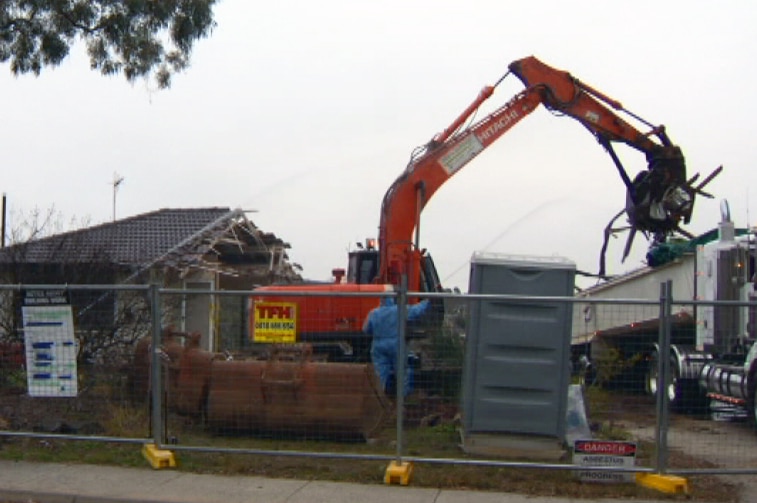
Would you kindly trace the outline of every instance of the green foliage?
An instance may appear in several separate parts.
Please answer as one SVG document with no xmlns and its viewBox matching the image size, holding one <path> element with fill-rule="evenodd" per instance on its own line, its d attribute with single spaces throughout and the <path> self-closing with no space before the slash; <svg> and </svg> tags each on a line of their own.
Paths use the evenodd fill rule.
<svg viewBox="0 0 757 503">
<path fill-rule="evenodd" d="M 457 425 L 452 422 L 444 422 L 435 426 L 412 429 L 407 429 L 406 440 L 406 450 L 409 455 L 416 456 L 420 456 L 432 451 L 434 456 L 444 455 L 453 456 L 459 454 L 460 435 Z"/>
<path fill-rule="evenodd" d="M 146 407 L 140 408 L 122 405 L 108 404 L 108 413 L 104 422 L 105 431 L 108 435 L 132 438 L 143 438 L 149 436 L 149 411 Z"/>
<path fill-rule="evenodd" d="M 604 440 L 621 441 L 634 441 L 633 435 L 622 426 L 612 421 L 607 421 L 599 423 L 597 432 L 595 432 L 596 438 Z"/>
<path fill-rule="evenodd" d="M 8 390 L 26 390 L 27 384 L 27 377 L 25 369 L 15 369 L 3 368 L 1 361 L 0 364 L 0 388 Z"/>
<path fill-rule="evenodd" d="M 459 398 L 464 354 L 464 319 L 460 323 L 459 314 L 446 315 L 441 323 L 430 324 L 426 337 L 412 343 L 410 348 L 421 356 L 420 378 L 425 382 L 418 384 L 432 394 L 451 399 Z"/>
<path fill-rule="evenodd" d="M 464 339 L 458 334 L 449 330 L 446 326 L 441 331 L 435 334 L 430 340 L 430 348 L 436 360 L 447 366 L 458 368 L 462 366 L 464 355 Z"/>
<path fill-rule="evenodd" d="M 138 78 L 153 76 L 161 88 L 169 88 L 172 74 L 186 69 L 194 42 L 209 35 L 215 25 L 212 9 L 216 0 L 0 0 L 0 63 L 10 61 L 11 71 L 16 75 L 28 73 L 39 75 L 44 66 L 58 66 L 69 53 L 71 47 L 79 38 L 86 43 L 91 67 L 106 76 L 121 73 L 131 82 Z"/>
<path fill-rule="evenodd" d="M 623 352 L 617 348 L 613 347 L 609 347 L 595 360 L 596 374 L 596 385 L 605 386 L 610 384 L 615 380 L 619 378 L 639 364 L 643 359 L 642 353 L 634 353 L 627 359 Z"/>
</svg>

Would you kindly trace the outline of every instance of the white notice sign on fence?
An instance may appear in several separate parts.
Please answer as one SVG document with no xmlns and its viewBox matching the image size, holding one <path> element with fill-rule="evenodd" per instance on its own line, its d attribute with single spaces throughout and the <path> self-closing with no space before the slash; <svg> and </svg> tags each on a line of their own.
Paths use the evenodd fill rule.
<svg viewBox="0 0 757 503">
<path fill-rule="evenodd" d="M 61 296 L 60 291 L 27 291 L 22 309 L 26 355 L 27 382 L 29 395 L 37 397 L 75 397 L 78 392 L 77 367 L 77 346 L 75 338 L 71 305 L 59 303 L 61 299 L 65 299 L 65 295 Z"/>
</svg>

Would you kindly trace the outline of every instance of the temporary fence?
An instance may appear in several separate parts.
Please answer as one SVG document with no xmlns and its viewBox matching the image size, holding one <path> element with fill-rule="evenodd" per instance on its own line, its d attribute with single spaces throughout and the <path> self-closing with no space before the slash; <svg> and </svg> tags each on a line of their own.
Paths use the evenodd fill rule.
<svg viewBox="0 0 757 503">
<path fill-rule="evenodd" d="M 159 451 L 261 455 L 382 461 L 397 469 L 399 479 L 410 475 L 402 468 L 415 464 L 535 468 L 568 471 L 588 480 L 632 480 L 636 474 L 757 473 L 753 410 L 731 403 L 712 409 L 699 387 L 699 376 L 686 376 L 672 356 L 694 337 L 696 303 L 678 304 L 664 284 L 657 299 L 642 300 L 478 294 L 420 294 L 398 289 L 369 293 L 258 292 L 160 288 L 156 286 L 1 285 L 2 324 L 0 332 L 0 437 L 150 444 Z M 374 313 L 368 329 L 365 314 L 381 304 L 394 304 Z M 753 303 L 732 307 L 754 312 Z"/>
<path fill-rule="evenodd" d="M 135 376 L 130 370 L 135 342 L 149 332 L 155 323 L 151 302 L 154 293 L 148 286 L 38 285 L 1 285 L 0 293 L 0 435 L 4 437 L 53 438 L 143 444 L 149 428 L 148 416 L 130 405 Z M 132 409 L 136 415 L 132 418 L 126 418 Z M 136 419 L 141 416 L 145 420 L 140 423 Z"/>
</svg>

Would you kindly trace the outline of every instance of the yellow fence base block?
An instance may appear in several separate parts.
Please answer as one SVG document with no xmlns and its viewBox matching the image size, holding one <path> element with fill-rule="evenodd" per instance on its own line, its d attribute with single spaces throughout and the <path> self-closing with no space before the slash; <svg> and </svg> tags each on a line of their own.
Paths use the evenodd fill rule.
<svg viewBox="0 0 757 503">
<path fill-rule="evenodd" d="M 689 494 L 688 480 L 681 477 L 671 475 L 647 473 L 636 473 L 636 484 L 668 494 Z"/>
<path fill-rule="evenodd" d="M 142 448 L 142 453 L 143 455 L 154 469 L 171 468 L 176 467 L 176 463 L 174 455 L 172 451 L 158 449 L 154 444 L 144 444 Z"/>
<path fill-rule="evenodd" d="M 392 461 L 387 468 L 385 474 L 384 481 L 386 485 L 397 484 L 405 486 L 409 484 L 413 473 L 413 464 L 409 462 L 396 463 L 396 461 Z"/>
</svg>

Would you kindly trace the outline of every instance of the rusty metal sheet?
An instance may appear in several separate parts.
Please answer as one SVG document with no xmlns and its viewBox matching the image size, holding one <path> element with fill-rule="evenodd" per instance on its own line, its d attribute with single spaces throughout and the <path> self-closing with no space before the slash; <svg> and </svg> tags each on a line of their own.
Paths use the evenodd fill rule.
<svg viewBox="0 0 757 503">
<path fill-rule="evenodd" d="M 305 346 L 283 350 L 273 347 L 268 359 L 252 359 L 228 360 L 221 355 L 200 349 L 198 336 L 167 331 L 163 335 L 163 362 L 166 378 L 165 383 L 168 408 L 181 414 L 204 417 L 209 427 L 213 430 L 282 432 L 314 436 L 370 438 L 381 428 L 390 413 L 390 405 L 371 364 L 343 363 L 312 361 L 312 348 Z M 133 368 L 137 393 L 144 397 L 149 393 L 150 339 L 146 338 L 137 343 Z"/>
<path fill-rule="evenodd" d="M 211 378 L 208 396 L 207 421 L 213 429 L 254 430 L 320 435 L 371 438 L 383 424 L 389 412 L 389 404 L 370 364 L 315 362 L 272 361 L 214 361 L 211 366 Z"/>
</svg>

